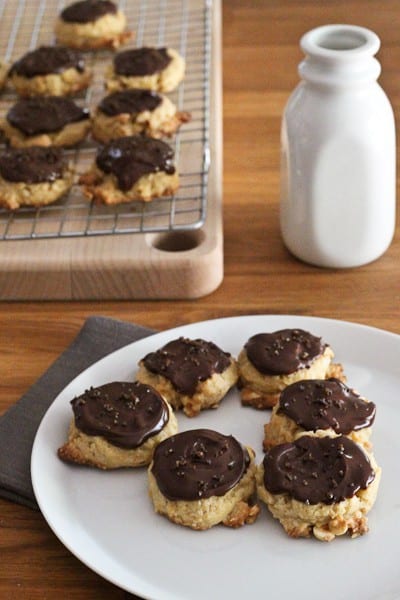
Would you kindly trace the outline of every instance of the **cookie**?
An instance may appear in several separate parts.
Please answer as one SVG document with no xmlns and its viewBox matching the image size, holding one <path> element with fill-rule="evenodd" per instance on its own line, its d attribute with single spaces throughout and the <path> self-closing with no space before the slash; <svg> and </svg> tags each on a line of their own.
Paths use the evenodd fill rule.
<svg viewBox="0 0 400 600">
<path fill-rule="evenodd" d="M 124 467 L 138 467 L 150 464 L 155 447 L 163 440 L 177 432 L 177 422 L 171 408 L 158 392 L 149 386 L 136 382 L 112 382 L 95 388 L 91 388 L 71 401 L 74 415 L 70 425 L 68 440 L 58 451 L 58 457 L 65 461 L 96 467 L 102 469 L 112 469 Z"/>
<path fill-rule="evenodd" d="M 275 446 L 267 452 L 262 463 L 257 470 L 257 486 L 259 499 L 264 502 L 272 514 L 281 524 L 288 535 L 295 538 L 313 536 L 322 541 L 331 541 L 337 536 L 347 534 L 356 537 L 368 531 L 368 514 L 374 504 L 378 490 L 381 471 L 372 454 L 368 454 L 357 444 L 347 437 L 312 436 L 308 434 L 300 437 L 296 441 Z"/>
<path fill-rule="evenodd" d="M 110 92 L 133 88 L 147 89 L 160 92 L 169 92 L 175 90 L 184 77 L 185 71 L 185 62 L 183 58 L 175 49 L 166 48 L 140 47 L 123 51 L 116 54 L 111 65 L 106 72 L 106 87 Z"/>
<path fill-rule="evenodd" d="M 132 35 L 126 28 L 127 22 L 124 12 L 117 7 L 115 3 L 108 0 L 82 0 L 69 5 L 62 11 L 55 24 L 55 32 L 58 43 L 65 46 L 80 49 L 117 48 L 128 41 Z"/>
<path fill-rule="evenodd" d="M 232 527 L 239 527 L 245 524 L 254 522 L 259 512 L 259 507 L 253 503 L 255 488 L 255 475 L 256 469 L 253 450 L 244 447 L 232 436 L 227 436 L 213 430 L 199 429 L 182 432 L 167 439 L 157 447 L 151 464 L 148 469 L 149 493 L 156 512 L 167 517 L 172 522 L 198 530 L 206 530 L 220 523 Z"/>
<path fill-rule="evenodd" d="M 306 331 L 299 329 L 284 329 L 270 333 L 261 333 L 254 335 L 247 341 L 238 358 L 239 384 L 242 403 L 259 409 L 272 408 L 277 402 L 281 391 L 290 384 L 302 379 L 324 379 L 329 376 L 344 379 L 342 367 L 332 363 L 334 354 L 330 346 L 322 342 L 321 338 L 317 337 Z"/>
<path fill-rule="evenodd" d="M 53 203 L 69 190 L 73 183 L 72 172 L 60 148 L 29 147 L 17 149 L 11 148 L 6 149 L 0 153 L 0 205 L 14 211 L 22 206 L 38 207 Z"/>
<path fill-rule="evenodd" d="M 163 136 L 170 136 L 176 132 L 182 124 L 190 120 L 190 113 L 178 111 L 172 101 L 166 96 L 150 90 L 140 89 L 130 89 L 112 93 L 102 99 L 94 112 L 92 123 L 92 136 L 103 144 L 119 137 L 129 136 L 141 133 L 151 137 L 159 138 Z"/>
<path fill-rule="evenodd" d="M 12 106 L 4 119 L 0 120 L 0 127 L 11 146 L 16 147 L 41 146 L 72 146 L 83 140 L 90 130 L 90 120 L 89 110 L 81 108 L 68 98 L 57 96 L 49 96 L 45 97 L 35 97 L 22 99 Z"/>
<path fill-rule="evenodd" d="M 129 202 L 136 200 L 149 201 L 155 198 L 174 194 L 179 186 L 179 177 L 174 164 L 174 153 L 171 147 L 163 141 L 138 135 L 119 138 L 112 141 L 99 150 L 95 162 L 89 171 L 81 176 L 79 181 L 83 187 L 83 191 L 86 196 L 94 201 L 108 205 L 112 205 Z"/>
<path fill-rule="evenodd" d="M 331 378 L 324 380 L 303 380 L 290 385 L 283 390 L 277 403 L 272 411 L 270 422 L 264 426 L 264 450 L 274 445 L 294 441 L 301 433 L 323 431 L 332 436 L 341 434 L 347 436 L 367 449 L 371 448 L 370 437 L 376 411 L 375 404 L 367 400 L 336 378 Z"/>
<path fill-rule="evenodd" d="M 194 417 L 202 410 L 210 408 L 216 408 L 237 380 L 237 370 L 235 360 L 230 354 L 223 351 L 214 343 L 200 339 L 193 340 L 181 337 L 170 342 L 154 352 L 148 354 L 139 362 L 139 369 L 136 375 L 137 379 L 153 386 L 168 400 L 174 409 L 182 409 L 187 416 Z"/>
<path fill-rule="evenodd" d="M 10 80 L 18 94 L 23 97 L 38 96 L 57 96 L 72 95 L 88 87 L 92 77 L 90 70 L 86 67 L 84 58 L 79 52 L 73 49 L 60 46 L 42 46 L 22 56 L 10 69 Z"/>
</svg>

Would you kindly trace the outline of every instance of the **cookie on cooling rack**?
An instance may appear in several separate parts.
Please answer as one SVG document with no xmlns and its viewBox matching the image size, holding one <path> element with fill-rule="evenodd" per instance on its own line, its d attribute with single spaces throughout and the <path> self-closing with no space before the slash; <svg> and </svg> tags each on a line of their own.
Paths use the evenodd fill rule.
<svg viewBox="0 0 400 600">
<path fill-rule="evenodd" d="M 88 172 L 82 175 L 79 180 L 87 197 L 102 204 L 113 205 L 128 202 L 135 200 L 150 201 L 155 198 L 171 195 L 179 188 L 179 177 L 174 164 L 174 153 L 172 148 L 163 141 L 140 135 L 117 138 L 100 149 L 94 163 Z"/>
<path fill-rule="evenodd" d="M 367 454 L 363 448 L 345 436 L 329 437 L 306 434 L 300 437 L 296 441 L 275 446 L 268 451 L 257 471 L 257 487 L 259 499 L 265 503 L 272 514 L 281 524 L 289 536 L 296 538 L 313 536 L 322 541 L 332 541 L 335 537 L 349 533 L 353 538 L 368 532 L 368 521 L 367 516 L 376 499 L 381 472 L 372 454 Z"/>
<path fill-rule="evenodd" d="M 58 18 L 55 25 L 55 33 L 58 42 L 63 45 L 79 49 L 118 48 L 132 37 L 132 33 L 126 30 L 127 22 L 124 12 L 118 8 L 116 4 L 109 0 L 82 0 L 69 5 L 63 9 Z"/>
<path fill-rule="evenodd" d="M 60 46 L 42 46 L 27 53 L 14 63 L 10 70 L 10 80 L 18 94 L 23 97 L 36 96 L 57 96 L 72 95 L 88 87 L 92 77 L 91 71 L 86 67 L 84 57 L 77 50 Z"/>
<path fill-rule="evenodd" d="M 0 127 L 11 146 L 16 147 L 39 146 L 72 146 L 82 141 L 90 131 L 90 116 L 88 110 L 80 107 L 69 98 L 58 96 L 38 96 L 40 97 L 25 98 L 20 100 L 10 108 L 5 118 L 0 121 Z"/>
<path fill-rule="evenodd" d="M 336 378 L 331 378 L 324 380 L 316 379 L 299 381 L 288 386 L 281 392 L 278 403 L 274 406 L 269 423 L 264 426 L 264 449 L 282 443 L 292 441 L 305 432 L 315 432 L 322 431 L 332 436 L 337 435 L 346 435 L 367 449 L 371 448 L 370 438 L 376 410 L 375 404 L 364 399 L 355 391 Z"/>
<path fill-rule="evenodd" d="M 185 62 L 183 58 L 175 49 L 167 48 L 141 47 L 122 51 L 116 54 L 111 65 L 106 72 L 106 87 L 111 92 L 131 88 L 139 88 L 162 92 L 169 92 L 175 89 L 184 78 L 185 70 Z"/>
<path fill-rule="evenodd" d="M 55 202 L 71 188 L 73 181 L 72 172 L 60 148 L 51 147 L 47 148 L 41 147 L 32 147 L 28 148 L 9 148 L 0 152 L 0 205 L 14 211 L 22 206 L 40 207 Z"/>
<path fill-rule="evenodd" d="M 159 138 L 163 136 L 170 136 L 175 133 L 182 124 L 190 120 L 190 113 L 182 111 L 178 111 L 172 101 L 166 96 L 150 90 L 140 89 L 130 89 L 122 91 L 113 92 L 101 100 L 94 112 L 92 122 L 92 136 L 103 144 L 119 137 L 129 136 L 141 133 L 151 137 Z"/>
<path fill-rule="evenodd" d="M 215 343 L 199 339 L 190 339 L 181 337 L 169 342 L 159 349 L 146 355 L 139 363 L 137 379 L 153 386 L 168 400 L 174 409 L 182 409 L 187 416 L 194 417 L 203 409 L 216 408 L 237 381 L 237 371 L 236 362 L 230 354 L 221 350 Z"/>
<path fill-rule="evenodd" d="M 69 428 L 68 440 L 58 451 L 58 456 L 64 461 L 92 466 L 102 469 L 112 469 L 126 467 L 138 467 L 150 464 L 155 447 L 163 440 L 177 432 L 177 421 L 170 406 L 155 389 L 137 382 L 112 382 L 95 388 L 91 388 L 71 401 L 74 415 Z"/>
<path fill-rule="evenodd" d="M 7 64 L 0 60 L 0 89 L 1 91 L 4 87 L 7 81 L 9 68 Z"/>
<path fill-rule="evenodd" d="M 299 329 L 284 329 L 270 333 L 261 333 L 254 335 L 247 341 L 238 358 L 239 380 L 238 385 L 240 389 L 242 403 L 259 409 L 270 408 L 276 404 L 283 389 L 296 381 L 306 379 L 323 379 L 330 377 L 344 378 L 342 367 L 332 363 L 334 354 L 330 346 L 309 332 Z"/>
<path fill-rule="evenodd" d="M 227 436 L 215 431 L 206 429 L 197 429 L 183 432 L 173 436 L 164 441 L 156 448 L 152 462 L 148 469 L 149 492 L 155 511 L 173 522 L 197 530 L 206 530 L 220 523 L 232 527 L 238 527 L 255 521 L 260 508 L 253 502 L 255 489 L 255 478 L 256 466 L 254 460 L 254 452 L 249 448 L 245 448 L 232 436 Z"/>
</svg>

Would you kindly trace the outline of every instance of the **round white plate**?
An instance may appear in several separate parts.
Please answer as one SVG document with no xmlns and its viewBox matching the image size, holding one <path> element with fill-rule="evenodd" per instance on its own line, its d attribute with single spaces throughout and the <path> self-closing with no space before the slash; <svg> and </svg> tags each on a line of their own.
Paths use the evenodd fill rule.
<svg viewBox="0 0 400 600">
<path fill-rule="evenodd" d="M 399 562 L 400 550 L 400 436 L 398 432 L 400 417 L 400 336 L 380 330 L 352 323 L 309 317 L 259 315 L 221 319 L 192 324 L 154 335 L 122 348 L 90 367 L 69 384 L 51 405 L 38 430 L 32 453 L 32 479 L 37 500 L 45 518 L 62 543 L 86 565 L 121 588 L 151 600 L 221 600 L 247 600 L 295 598 L 301 600 L 362 598 L 366 600 L 398 600 L 400 596 Z M 311 539 L 290 539 L 264 507 L 255 524 L 235 530 L 219 526 L 204 532 L 198 532 L 171 523 L 165 518 L 155 514 L 147 494 L 145 469 L 104 472 L 89 468 L 65 464 L 56 457 L 57 448 L 64 443 L 72 413 L 69 400 L 87 388 L 115 380 L 133 380 L 139 358 L 179 336 L 210 340 L 236 356 L 250 335 L 289 327 L 303 328 L 323 338 L 335 352 L 335 361 L 343 363 L 349 384 L 378 405 L 372 440 L 376 459 L 382 467 L 382 479 L 377 501 L 369 516 L 370 532 L 363 537 L 352 539 L 345 537 L 326 543 Z M 206 411 L 194 419 L 179 415 L 180 430 L 208 427 L 236 437 L 256 450 L 258 462 L 262 460 L 263 424 L 269 420 L 270 412 L 241 407 L 237 391 L 232 390 L 217 410 Z"/>
</svg>

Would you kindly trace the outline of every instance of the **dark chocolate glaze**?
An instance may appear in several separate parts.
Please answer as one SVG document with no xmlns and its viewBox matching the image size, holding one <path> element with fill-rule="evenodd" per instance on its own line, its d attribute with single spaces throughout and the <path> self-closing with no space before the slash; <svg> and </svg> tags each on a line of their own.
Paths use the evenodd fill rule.
<svg viewBox="0 0 400 600">
<path fill-rule="evenodd" d="M 87 434 L 101 436 L 114 445 L 122 448 L 131 449 L 139 447 L 150 437 L 160 432 L 169 420 L 169 414 L 167 405 L 159 393 L 153 387 L 137 382 L 113 382 L 95 388 L 91 388 L 71 401 L 75 418 L 75 423 L 78 429 Z"/>
<path fill-rule="evenodd" d="M 152 111 L 160 105 L 162 99 L 160 95 L 153 91 L 144 89 L 129 89 L 122 91 L 118 91 L 108 95 L 102 99 L 98 107 L 101 112 L 109 116 L 115 116 L 121 114 L 137 115 L 144 111 Z"/>
<path fill-rule="evenodd" d="M 293 420 L 298 425 L 309 431 L 314 430 L 332 428 L 336 433 L 345 434 L 371 426 L 374 421 L 376 408 L 374 403 L 365 401 L 359 395 L 335 377 L 325 380 L 307 380 L 295 383 L 284 389 L 280 396 L 278 412 L 284 414 Z"/>
<path fill-rule="evenodd" d="M 233 436 L 226 436 L 213 430 L 203 429 L 184 431 L 168 438 L 159 444 L 155 451 L 151 470 L 163 495 L 172 500 L 196 500 L 223 495 L 238 483 L 250 464 L 249 454 Z"/>
<path fill-rule="evenodd" d="M 117 54 L 114 58 L 114 70 L 117 75 L 128 76 L 140 76 L 151 75 L 161 71 L 166 68 L 171 61 L 171 57 L 167 52 L 167 48 L 157 48 L 143 47 L 123 51 Z"/>
<path fill-rule="evenodd" d="M 75 68 L 78 72 L 83 72 L 85 68 L 85 63 L 82 54 L 73 49 L 60 46 L 42 46 L 32 51 L 27 53 L 14 63 L 9 72 L 27 78 L 32 78 L 37 76 L 60 73 L 70 68 Z"/>
<path fill-rule="evenodd" d="M 115 4 L 108 0 L 83 0 L 74 3 L 66 7 L 61 13 L 61 17 L 65 22 L 78 23 L 88 23 L 93 22 L 108 14 L 116 14 L 117 8 Z"/>
<path fill-rule="evenodd" d="M 222 373 L 231 363 L 231 357 L 229 353 L 224 352 L 212 342 L 200 339 L 192 340 L 182 337 L 168 343 L 160 349 L 145 356 L 143 360 L 144 366 L 153 373 L 162 375 L 169 380 L 176 390 L 180 393 L 191 396 L 195 393 L 198 383 L 206 380 L 215 373 Z"/>
<path fill-rule="evenodd" d="M 31 184 L 46 182 L 52 182 L 62 177 L 66 168 L 66 164 L 62 150 L 55 147 L 31 147 L 27 148 L 9 148 L 0 153 L 0 175 L 6 180 L 12 182 L 23 182 Z"/>
<path fill-rule="evenodd" d="M 350 439 L 344 436 L 319 438 L 305 435 L 299 438 L 295 442 L 280 444 L 270 449 L 264 457 L 264 484 L 267 490 L 274 494 L 286 493 L 296 500 L 309 504 L 323 503 L 329 505 L 352 497 L 361 489 L 366 489 L 376 476 L 367 456 L 360 447 Z"/>
<path fill-rule="evenodd" d="M 97 166 L 105 173 L 112 173 L 117 179 L 119 188 L 124 191 L 128 190 L 137 182 L 139 178 L 150 173 L 162 171 L 168 174 L 173 174 L 176 170 L 173 162 L 174 154 L 172 148 L 163 141 L 138 135 L 119 138 L 112 141 L 101 149 L 98 154 L 96 161 Z"/>
<path fill-rule="evenodd" d="M 81 121 L 89 118 L 89 110 L 81 108 L 69 98 L 54 96 L 37 97 L 22 99 L 12 106 L 7 115 L 8 122 L 14 127 L 28 136 L 32 136 L 37 134 L 57 132 L 70 123 Z"/>
<path fill-rule="evenodd" d="M 252 336 L 245 345 L 245 349 L 249 360 L 260 373 L 267 375 L 272 375 L 289 374 L 303 368 L 308 368 L 316 358 L 322 355 L 326 347 L 319 338 L 306 331 L 299 329 L 285 329 L 270 333 L 262 333 Z"/>
</svg>

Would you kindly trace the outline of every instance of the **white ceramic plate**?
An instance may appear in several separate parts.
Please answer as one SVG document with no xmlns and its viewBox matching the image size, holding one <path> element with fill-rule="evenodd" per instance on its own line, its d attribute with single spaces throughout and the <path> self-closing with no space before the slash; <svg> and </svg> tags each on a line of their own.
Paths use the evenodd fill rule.
<svg viewBox="0 0 400 600">
<path fill-rule="evenodd" d="M 32 455 L 32 479 L 37 500 L 47 522 L 66 547 L 84 563 L 102 576 L 126 590 L 152 600 L 221 600 L 248 600 L 294 598 L 301 600 L 362 598 L 366 600 L 398 600 L 400 596 L 399 560 L 400 552 L 400 433 L 400 336 L 357 324 L 318 318 L 268 315 L 226 318 L 188 325 L 155 335 L 127 346 L 103 359 L 79 375 L 56 399 L 44 417 L 37 434 Z M 264 508 L 255 524 L 235 530 L 219 526 L 205 532 L 197 532 L 171 523 L 165 518 L 155 514 L 147 494 L 145 469 L 102 472 L 90 468 L 66 465 L 57 458 L 56 450 L 64 442 L 71 415 L 70 399 L 91 385 L 97 386 L 112 380 L 133 380 L 139 358 L 180 335 L 211 340 L 236 356 L 250 335 L 288 327 L 299 327 L 323 338 L 335 351 L 337 361 L 343 363 L 350 385 L 377 404 L 377 414 L 373 434 L 374 452 L 383 472 L 377 501 L 369 516 L 370 533 L 354 540 L 344 536 L 328 544 L 311 539 L 290 539 Z M 240 407 L 238 392 L 233 391 L 223 400 L 219 410 L 205 412 L 192 420 L 179 415 L 180 430 L 208 427 L 233 435 L 256 450 L 258 461 L 262 459 L 263 424 L 269 419 L 269 412 Z"/>
</svg>

